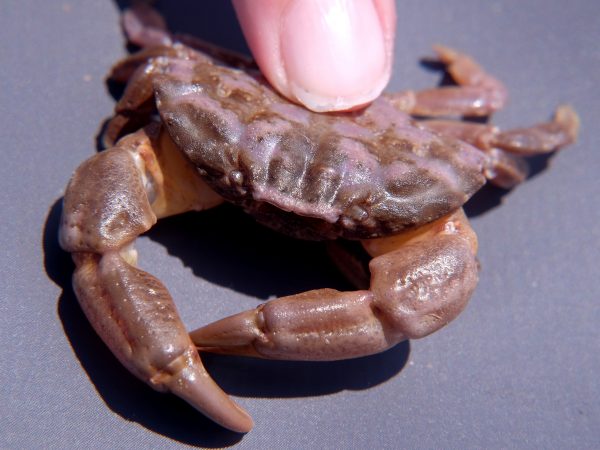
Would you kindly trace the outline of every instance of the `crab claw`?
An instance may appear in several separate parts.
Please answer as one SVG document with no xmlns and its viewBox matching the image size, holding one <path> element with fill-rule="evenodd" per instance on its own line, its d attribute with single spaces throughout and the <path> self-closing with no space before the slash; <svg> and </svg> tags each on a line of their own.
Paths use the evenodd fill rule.
<svg viewBox="0 0 600 450">
<path fill-rule="evenodd" d="M 77 253 L 73 255 L 77 267 L 73 279 L 74 289 L 81 306 L 94 328 L 121 363 L 132 373 L 158 391 L 174 393 L 219 424 L 236 432 L 247 432 L 252 428 L 253 422 L 249 415 L 233 402 L 214 382 L 204 368 L 197 351 L 190 340 L 175 308 L 173 300 L 161 282 L 151 275 L 131 265 L 117 252 L 108 252 L 101 256 L 91 253 Z"/>
<path fill-rule="evenodd" d="M 365 248 L 374 258 L 370 261 L 371 281 L 369 289 L 350 292 L 341 292 L 331 289 L 320 289 L 269 301 L 254 309 L 234 315 L 194 331 L 189 335 L 200 350 L 277 359 L 316 360 L 332 360 L 358 357 L 380 352 L 406 339 L 423 337 L 437 330 L 452 320 L 463 310 L 477 283 L 478 265 L 475 255 L 477 246 L 476 238 L 462 210 L 414 231 L 387 238 L 375 239 L 366 243 Z"/>
<path fill-rule="evenodd" d="M 219 203 L 221 199 L 203 184 L 194 168 L 179 154 L 166 136 L 154 125 L 125 138 L 114 148 L 95 155 L 77 169 L 65 193 L 59 238 L 63 248 L 71 253 L 76 266 L 73 278 L 74 291 L 85 314 L 96 331 L 120 362 L 132 373 L 158 391 L 174 393 L 219 424 L 236 432 L 248 432 L 253 426 L 252 419 L 217 386 L 203 366 L 196 348 L 190 339 L 168 291 L 158 279 L 136 267 L 137 254 L 133 248 L 135 238 L 150 228 L 160 217 L 191 209 L 204 209 Z M 168 184 L 165 179 L 178 181 Z"/>
</svg>

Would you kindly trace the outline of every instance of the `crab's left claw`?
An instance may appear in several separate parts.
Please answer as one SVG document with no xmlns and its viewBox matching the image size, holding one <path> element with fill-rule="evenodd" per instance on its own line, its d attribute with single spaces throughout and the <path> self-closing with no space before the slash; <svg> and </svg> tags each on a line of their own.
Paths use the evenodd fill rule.
<svg viewBox="0 0 600 450">
<path fill-rule="evenodd" d="M 160 134 L 155 125 L 123 139 L 115 148 L 96 154 L 78 168 L 65 193 L 59 240 L 63 248 L 72 253 L 76 267 L 73 279 L 74 290 L 81 306 L 93 327 L 121 363 L 132 373 L 155 389 L 174 393 L 218 423 L 237 432 L 248 432 L 252 427 L 252 419 L 217 386 L 205 370 L 195 347 L 191 341 L 167 290 L 159 280 L 136 267 L 136 253 L 132 245 L 137 236 L 150 228 L 160 217 L 191 209 L 204 209 L 219 203 L 221 199 L 204 185 L 195 170 L 173 147 L 165 134 Z"/>
<path fill-rule="evenodd" d="M 200 350 L 278 359 L 313 360 L 334 360 L 358 357 L 380 352 L 406 339 L 426 336 L 448 323 L 462 311 L 477 283 L 478 275 L 478 264 L 475 256 L 477 244 L 476 237 L 461 210 L 418 229 L 388 238 L 375 239 L 366 243 L 365 248 L 374 258 L 370 261 L 371 280 L 369 289 L 350 292 L 341 292 L 331 289 L 319 289 L 270 301 L 256 308 L 210 324 L 191 333 L 192 339 Z"/>
</svg>

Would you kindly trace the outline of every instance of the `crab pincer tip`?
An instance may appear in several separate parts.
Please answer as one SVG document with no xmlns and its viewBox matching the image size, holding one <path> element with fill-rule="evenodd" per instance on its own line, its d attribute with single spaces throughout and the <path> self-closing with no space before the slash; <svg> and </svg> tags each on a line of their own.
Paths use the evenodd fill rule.
<svg viewBox="0 0 600 450">
<path fill-rule="evenodd" d="M 240 433 L 247 433 L 253 428 L 254 422 L 250 415 L 230 398 L 212 379 L 206 371 L 197 367 L 189 367 L 183 370 L 169 381 L 167 386 L 170 391 L 184 400 L 209 418 L 227 429 Z"/>
</svg>

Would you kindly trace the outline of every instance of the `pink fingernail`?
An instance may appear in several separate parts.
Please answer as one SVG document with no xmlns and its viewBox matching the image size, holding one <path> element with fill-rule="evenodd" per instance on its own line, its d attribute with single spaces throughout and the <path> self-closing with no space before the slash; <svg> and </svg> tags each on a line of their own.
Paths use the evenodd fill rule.
<svg viewBox="0 0 600 450">
<path fill-rule="evenodd" d="M 309 108 L 318 111 L 347 109 L 353 106 L 369 102 L 379 95 L 389 80 L 390 63 L 386 48 L 383 30 L 373 3 L 366 0 L 292 0 L 284 10 L 281 28 L 281 53 L 290 93 Z"/>
</svg>

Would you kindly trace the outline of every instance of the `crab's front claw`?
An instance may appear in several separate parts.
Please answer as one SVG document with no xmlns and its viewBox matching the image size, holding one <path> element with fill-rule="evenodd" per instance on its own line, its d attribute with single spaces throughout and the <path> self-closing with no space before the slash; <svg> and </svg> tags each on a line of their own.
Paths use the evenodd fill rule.
<svg viewBox="0 0 600 450">
<path fill-rule="evenodd" d="M 60 232 L 61 246 L 72 254 L 76 267 L 73 279 L 74 291 L 85 314 L 95 330 L 122 364 L 132 373 L 158 391 L 172 392 L 224 427 L 240 432 L 248 432 L 252 427 L 252 419 L 217 386 L 205 370 L 195 347 L 189 337 L 168 291 L 158 279 L 136 267 L 137 255 L 132 245 L 136 237 L 147 230 L 161 217 L 192 209 L 203 209 L 219 203 L 221 199 L 204 185 L 193 166 L 179 154 L 166 134 L 160 132 L 160 126 L 151 126 L 121 140 L 116 147 L 95 155 L 77 169 L 65 193 Z"/>
<path fill-rule="evenodd" d="M 86 317 L 113 353 L 129 371 L 158 391 L 174 393 L 221 425 L 238 432 L 247 432 L 252 428 L 253 422 L 249 415 L 235 404 L 213 381 L 204 368 L 196 349 L 191 341 L 166 288 L 158 279 L 128 263 L 118 252 L 108 252 L 103 255 L 88 253 L 77 253 L 73 254 L 76 265 L 73 281 L 74 290 Z"/>
<path fill-rule="evenodd" d="M 312 360 L 333 360 L 357 357 L 380 352 L 406 339 L 423 337 L 437 330 L 455 318 L 464 308 L 477 283 L 476 238 L 463 212 L 459 211 L 420 229 L 389 238 L 376 239 L 365 243 L 365 248 L 374 257 L 369 264 L 371 275 L 370 289 L 351 292 L 341 292 L 331 289 L 322 289 L 269 301 L 252 310 L 241 313 L 208 325 L 191 333 L 192 340 L 203 351 L 254 356 L 277 359 Z"/>
</svg>

